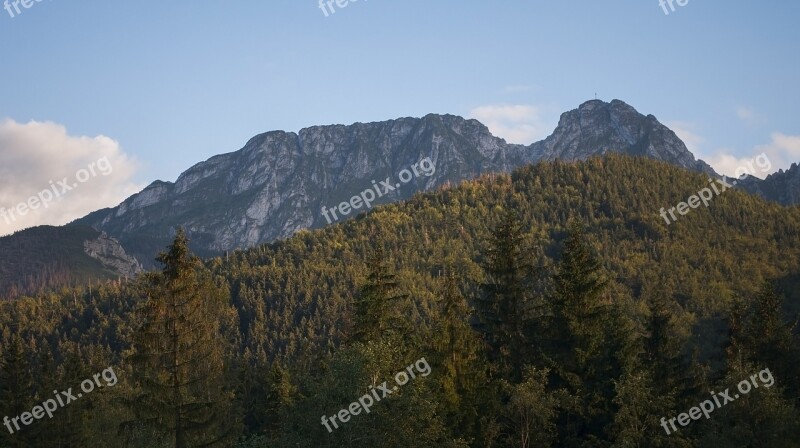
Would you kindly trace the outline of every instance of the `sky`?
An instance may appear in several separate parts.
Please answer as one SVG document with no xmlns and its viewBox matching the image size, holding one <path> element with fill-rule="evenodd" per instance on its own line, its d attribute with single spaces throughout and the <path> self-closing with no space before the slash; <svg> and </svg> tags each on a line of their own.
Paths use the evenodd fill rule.
<svg viewBox="0 0 800 448">
<path fill-rule="evenodd" d="M 800 161 L 800 57 L 800 3 L 793 0 L 749 1 L 690 0 L 683 6 L 651 0 L 580 1 L 505 0 L 501 2 L 352 0 L 320 6 L 319 0 L 161 1 L 113 2 L 94 0 L 26 0 L 27 10 L 19 0 L 8 0 L 0 12 L 0 66 L 4 75 L 0 87 L 0 235 L 37 224 L 63 224 L 97 209 L 114 206 L 156 179 L 173 182 L 182 171 L 214 155 L 238 150 L 254 135 L 273 130 L 298 131 L 306 126 L 376 121 L 444 112 L 482 120 L 495 134 L 511 142 L 529 144 L 550 135 L 561 114 L 590 99 L 620 99 L 674 129 L 694 154 L 725 175 L 762 153 L 769 155 L 772 172 Z M 3 208 L 17 211 L 14 216 L 1 215 Z"/>
</svg>

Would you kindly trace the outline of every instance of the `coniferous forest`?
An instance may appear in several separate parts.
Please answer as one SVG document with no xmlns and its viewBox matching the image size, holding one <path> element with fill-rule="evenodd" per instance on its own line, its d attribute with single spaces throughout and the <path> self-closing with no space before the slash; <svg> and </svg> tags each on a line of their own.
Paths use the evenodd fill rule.
<svg viewBox="0 0 800 448">
<path fill-rule="evenodd" d="M 342 223 L 205 261 L 192 254 L 190 229 L 176 229 L 175 241 L 154 257 L 162 268 L 129 281 L 109 281 L 0 302 L 0 416 L 17 417 L 72 387 L 73 394 L 103 371 L 92 390 L 14 432 L 0 430 L 0 447 L 498 447 L 800 447 L 800 208 L 773 204 L 731 189 L 667 227 L 657 210 L 694 194 L 708 177 L 661 162 L 616 155 L 576 163 L 548 162 L 528 166 L 509 174 L 489 175 L 379 208 Z"/>
</svg>

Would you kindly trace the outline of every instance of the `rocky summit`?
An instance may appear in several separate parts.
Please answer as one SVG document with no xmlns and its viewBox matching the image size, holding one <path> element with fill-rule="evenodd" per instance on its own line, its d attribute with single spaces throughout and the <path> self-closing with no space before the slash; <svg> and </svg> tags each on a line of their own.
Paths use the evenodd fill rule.
<svg viewBox="0 0 800 448">
<path fill-rule="evenodd" d="M 191 239 L 192 249 L 206 258 L 288 237 L 303 229 L 319 228 L 329 223 L 322 210 L 338 209 L 336 223 L 370 209 L 365 206 L 343 213 L 339 207 L 369 189 L 381 191 L 370 207 L 408 198 L 412 195 L 493 172 L 507 172 L 524 165 L 541 161 L 575 161 L 614 152 L 659 160 L 694 171 L 717 175 L 709 165 L 695 158 L 676 134 L 651 115 L 644 116 L 624 102 L 591 100 L 562 115 L 554 132 L 544 140 L 527 145 L 510 144 L 493 134 L 479 121 L 451 115 L 431 114 L 421 118 L 402 118 L 380 122 L 308 127 L 298 133 L 274 131 L 255 136 L 238 151 L 215 156 L 188 169 L 174 182 L 156 181 L 115 207 L 96 211 L 61 229 L 75 234 L 71 240 L 87 239 L 87 227 L 103 234 L 105 249 L 99 251 L 94 234 L 90 241 L 63 248 L 63 260 L 49 256 L 40 262 L 61 266 L 55 278 L 70 283 L 87 278 L 129 277 L 136 271 L 155 267 L 154 255 L 168 245 L 177 227 L 184 226 Z M 773 174 L 763 181 L 754 177 L 741 181 L 741 189 L 785 205 L 800 204 L 800 169 L 794 164 L 791 169 Z M 35 273 L 13 263 L 2 264 L 0 288 L 7 290 Z M 68 274 L 70 250 L 79 258 L 89 254 L 98 264 L 96 276 L 89 274 L 92 269 L 82 268 L 79 276 Z M 427 157 L 434 168 L 430 172 L 410 174 L 414 166 Z M 6 236 L 8 245 L 25 235 Z M 409 174 L 400 182 L 405 169 Z"/>
<path fill-rule="evenodd" d="M 559 124 L 555 131 L 543 141 L 531 145 L 531 153 L 536 155 L 536 160 L 582 160 L 592 156 L 612 152 L 620 152 L 636 156 L 642 156 L 664 161 L 689 169 L 717 175 L 707 163 L 696 159 L 676 134 L 657 120 L 653 115 L 644 116 L 623 101 L 614 100 L 609 103 L 598 100 L 592 100 L 583 104 L 577 109 L 562 114 Z"/>
<path fill-rule="evenodd" d="M 422 118 L 403 118 L 381 122 L 308 127 L 298 133 L 275 131 L 255 136 L 239 151 L 213 157 L 190 168 L 173 183 L 157 181 L 116 207 L 95 212 L 77 222 L 104 231 L 119 240 L 128 251 L 148 267 L 155 252 L 167 244 L 176 227 L 184 226 L 190 235 L 195 250 L 204 255 L 213 255 L 287 237 L 302 229 L 320 227 L 327 223 L 321 212 L 322 207 L 335 206 L 386 178 L 397 179 L 398 173 L 429 156 L 436 167 L 432 176 L 419 176 L 377 200 L 377 204 L 404 199 L 416 192 L 430 190 L 446 183 L 455 183 L 490 172 L 507 172 L 522 165 L 543 160 L 579 160 L 613 151 L 658 159 L 692 170 L 714 173 L 708 165 L 695 159 L 680 139 L 652 115 L 644 116 L 622 101 L 604 102 L 595 99 L 563 114 L 555 131 L 546 139 L 528 146 L 511 144 L 495 136 L 480 122 L 451 115 L 428 115 Z"/>
</svg>

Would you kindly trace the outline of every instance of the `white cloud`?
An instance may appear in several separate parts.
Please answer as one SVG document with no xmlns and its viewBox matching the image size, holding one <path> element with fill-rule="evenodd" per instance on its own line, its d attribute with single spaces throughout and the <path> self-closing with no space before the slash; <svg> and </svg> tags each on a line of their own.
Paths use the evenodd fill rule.
<svg viewBox="0 0 800 448">
<path fill-rule="evenodd" d="M 68 135 L 65 127 L 56 123 L 32 121 L 24 124 L 11 120 L 0 121 L 0 214 L 0 235 L 8 234 L 21 229 L 42 224 L 59 225 L 64 224 L 98 209 L 116 205 L 130 195 L 140 190 L 143 186 L 134 184 L 131 180 L 138 166 L 135 160 L 123 152 L 118 142 L 103 135 L 93 137 Z M 53 199 L 45 208 L 42 204 L 50 195 Z"/>
<path fill-rule="evenodd" d="M 695 132 L 696 127 L 693 123 L 678 121 L 669 121 L 664 124 L 674 131 L 696 157 L 703 160 L 713 167 L 719 173 L 731 177 L 737 177 L 744 172 L 759 178 L 763 178 L 770 174 L 775 172 L 782 168 L 787 169 L 792 163 L 800 162 L 800 136 L 792 136 L 781 133 L 772 133 L 770 143 L 754 147 L 751 152 L 752 155 L 744 157 L 734 154 L 739 151 L 728 148 L 719 148 L 712 154 L 706 154 L 702 147 L 706 140 Z M 736 114 L 743 120 L 762 120 L 749 109 L 740 107 Z"/>
<path fill-rule="evenodd" d="M 669 128 L 674 131 L 677 136 L 682 140 L 690 151 L 696 156 L 701 151 L 701 147 L 705 140 L 704 138 L 697 134 L 695 130 L 696 126 L 692 123 L 677 121 L 670 121 L 663 123 Z"/>
<path fill-rule="evenodd" d="M 552 129 L 547 127 L 543 122 L 541 110 L 537 107 L 529 105 L 488 105 L 475 108 L 470 111 L 470 118 L 474 118 L 486 125 L 494 135 L 503 138 L 509 143 L 530 144 L 547 136 Z"/>
<path fill-rule="evenodd" d="M 760 178 L 766 177 L 766 173 L 760 168 L 756 164 L 754 157 L 740 157 L 730 154 L 734 151 L 726 148 L 722 148 L 713 155 L 704 158 L 704 160 L 716 170 L 720 174 L 735 178 L 742 173 L 741 169 L 747 169 L 747 173 Z"/>
<path fill-rule="evenodd" d="M 726 148 L 721 148 L 714 154 L 703 158 L 708 163 L 719 173 L 732 177 L 736 177 L 740 174 L 742 169 L 746 169 L 748 173 L 762 179 L 772 173 L 776 172 L 781 168 L 786 169 L 793 163 L 800 162 L 800 136 L 792 136 L 776 132 L 771 135 L 771 141 L 767 144 L 755 146 L 752 151 L 752 156 L 742 157 L 733 154 L 733 150 Z"/>
<path fill-rule="evenodd" d="M 769 158 L 772 162 L 773 166 L 770 172 L 774 172 L 781 168 L 786 168 L 790 167 L 792 163 L 800 162 L 800 136 L 793 136 L 777 132 L 771 134 L 771 142 L 767 144 L 758 146 L 755 150 L 757 154 L 766 153 Z"/>
</svg>

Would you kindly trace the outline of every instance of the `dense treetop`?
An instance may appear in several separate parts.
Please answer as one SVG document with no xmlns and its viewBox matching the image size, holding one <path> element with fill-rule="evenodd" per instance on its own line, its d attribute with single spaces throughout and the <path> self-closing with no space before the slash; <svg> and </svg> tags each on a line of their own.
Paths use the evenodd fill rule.
<svg viewBox="0 0 800 448">
<path fill-rule="evenodd" d="M 791 446 L 786 435 L 798 430 L 798 367 L 778 360 L 795 359 L 798 335 L 792 323 L 800 308 L 800 208 L 779 206 L 731 189 L 667 226 L 658 211 L 685 200 L 709 183 L 706 176 L 651 160 L 614 155 L 578 163 L 539 163 L 505 175 L 490 175 L 380 208 L 349 221 L 267 245 L 204 261 L 198 295 L 221 302 L 201 325 L 219 333 L 221 370 L 211 375 L 233 393 L 226 402 L 244 446 L 486 446 L 696 446 L 715 443 L 743 447 L 769 433 L 774 446 Z M 135 361 L 154 279 L 151 274 L 134 281 L 71 289 L 0 303 L 0 381 L 23 385 L 14 390 L 0 382 L 0 411 L 7 416 L 36 405 L 54 388 L 65 389 L 113 364 L 120 382 L 16 433 L 0 435 L 0 446 L 173 446 L 164 432 L 146 436 L 118 428 L 140 414 L 129 399 L 143 389 Z M 733 384 L 769 366 L 778 386 L 754 392 L 706 422 L 697 422 L 679 434 L 667 436 L 657 421 L 686 411 L 708 397 L 709 385 Z M 404 387 L 396 396 L 330 434 L 318 420 L 354 402 L 375 379 L 380 383 L 422 356 L 431 362 L 432 374 Z M 54 428 L 68 420 L 73 430 L 61 433 Z M 768 424 L 752 416 L 766 413 L 771 408 Z"/>
</svg>

